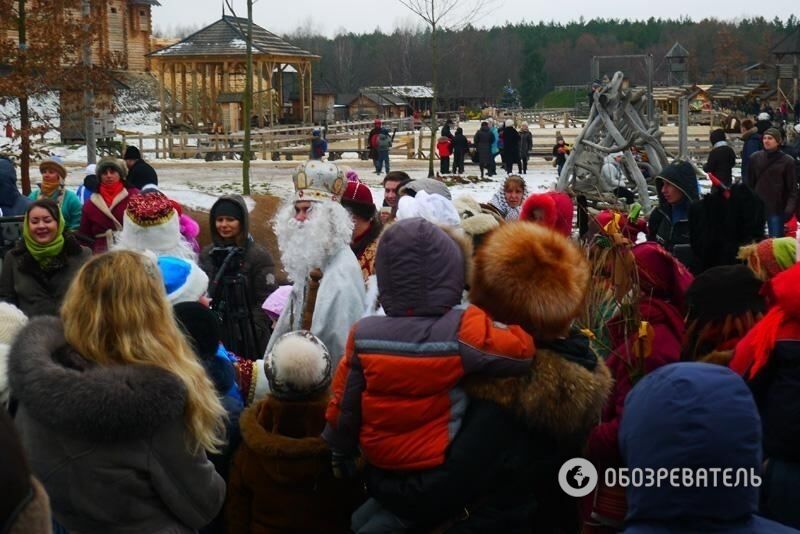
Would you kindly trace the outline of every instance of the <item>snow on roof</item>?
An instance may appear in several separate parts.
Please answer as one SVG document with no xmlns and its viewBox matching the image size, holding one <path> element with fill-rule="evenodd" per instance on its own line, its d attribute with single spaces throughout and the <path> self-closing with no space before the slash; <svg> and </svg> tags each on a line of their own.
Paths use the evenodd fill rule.
<svg viewBox="0 0 800 534">
<path fill-rule="evenodd" d="M 432 87 L 430 87 L 423 85 L 406 85 L 404 86 L 386 86 L 368 87 L 363 89 L 364 92 L 389 93 L 402 98 L 413 98 L 418 99 L 423 98 L 432 99 L 434 95 Z"/>
</svg>

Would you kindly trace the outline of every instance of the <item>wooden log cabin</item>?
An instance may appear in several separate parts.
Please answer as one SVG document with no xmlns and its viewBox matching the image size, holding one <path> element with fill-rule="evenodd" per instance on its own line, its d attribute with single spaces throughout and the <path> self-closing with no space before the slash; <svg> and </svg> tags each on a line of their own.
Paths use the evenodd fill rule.
<svg viewBox="0 0 800 534">
<path fill-rule="evenodd" d="M 150 70 L 150 62 L 147 54 L 151 52 L 152 24 L 152 7 L 161 5 L 158 0 L 107 0 L 103 2 L 92 2 L 92 19 L 99 22 L 99 29 L 92 48 L 92 59 L 94 64 L 110 67 L 117 71 L 146 72 Z M 0 32 L 5 31 L 6 38 L 14 42 L 18 40 L 17 29 L 12 21 L 4 21 L 0 15 L 0 21 L 4 22 L 0 28 Z M 28 0 L 26 10 L 31 11 L 36 9 L 37 3 L 46 0 Z M 81 14 L 76 11 L 73 15 L 77 17 Z"/>
</svg>

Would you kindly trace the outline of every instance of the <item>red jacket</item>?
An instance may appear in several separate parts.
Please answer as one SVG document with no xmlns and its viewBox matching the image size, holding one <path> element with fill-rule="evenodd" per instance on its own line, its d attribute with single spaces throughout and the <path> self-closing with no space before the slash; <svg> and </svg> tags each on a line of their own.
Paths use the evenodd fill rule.
<svg viewBox="0 0 800 534">
<path fill-rule="evenodd" d="M 437 143 L 437 151 L 440 158 L 449 157 L 452 153 L 452 141 L 447 138 L 440 138 Z"/>
<path fill-rule="evenodd" d="M 138 189 L 130 188 L 124 190 L 114 198 L 110 211 L 116 220 L 112 220 L 98 207 L 97 203 L 106 203 L 98 193 L 93 193 L 84 205 L 80 225 L 78 232 L 85 237 L 93 240 L 92 249 L 95 254 L 107 251 L 107 240 L 104 234 L 109 230 L 113 232 L 119 231 L 124 220 L 124 215 L 130 196 L 139 193 Z"/>
<path fill-rule="evenodd" d="M 467 373 L 484 373 L 494 376 L 521 375 L 529 369 L 534 352 L 533 339 L 520 327 L 497 324 L 481 309 L 471 306 L 466 309 L 454 309 L 439 317 L 414 316 L 408 317 L 369 317 L 360 321 L 351 329 L 344 357 L 340 363 L 333 382 L 334 395 L 326 412 L 327 425 L 323 437 L 333 450 L 355 455 L 358 446 L 366 461 L 379 468 L 390 470 L 416 470 L 436 467 L 443 463 L 446 449 L 459 429 L 467 402 L 466 394 L 457 385 Z"/>
</svg>

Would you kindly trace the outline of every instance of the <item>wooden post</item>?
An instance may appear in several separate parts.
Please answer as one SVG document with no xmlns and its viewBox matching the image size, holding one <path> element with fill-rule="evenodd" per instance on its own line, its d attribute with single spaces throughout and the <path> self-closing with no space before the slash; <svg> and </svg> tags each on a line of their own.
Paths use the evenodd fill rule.
<svg viewBox="0 0 800 534">
<path fill-rule="evenodd" d="M 181 63 L 180 67 L 181 71 L 181 94 L 182 98 L 181 107 L 181 122 L 186 125 L 186 114 L 188 109 L 187 100 L 187 79 L 186 72 L 187 68 L 186 63 Z"/>
<path fill-rule="evenodd" d="M 210 80 L 210 98 L 209 107 L 211 108 L 211 112 L 212 122 L 219 123 L 217 99 L 217 65 L 212 63 L 210 66 L 211 73 Z"/>
<path fill-rule="evenodd" d="M 279 102 L 278 117 L 279 121 L 283 117 L 284 113 L 284 105 L 283 82 L 283 74 L 284 64 L 278 64 L 278 98 Z"/>
<path fill-rule="evenodd" d="M 192 99 L 193 127 L 196 129 L 201 121 L 200 122 L 199 107 L 199 95 L 197 81 L 197 64 L 193 62 L 191 64 Z"/>
<path fill-rule="evenodd" d="M 274 126 L 275 116 L 274 112 L 273 99 L 273 84 L 272 82 L 273 72 L 275 64 L 272 62 L 268 62 L 267 65 L 268 74 L 267 75 L 267 92 L 268 96 L 267 103 L 268 101 L 270 119 L 269 122 L 270 127 Z"/>
<path fill-rule="evenodd" d="M 177 70 L 176 63 L 171 63 L 171 104 L 172 126 L 174 127 L 177 123 Z"/>
<path fill-rule="evenodd" d="M 165 119 L 166 115 L 165 98 L 165 65 L 163 61 L 159 61 L 159 94 L 161 113 L 161 132 L 163 133 L 165 130 Z"/>
<path fill-rule="evenodd" d="M 301 113 L 300 114 L 301 123 L 304 125 L 307 124 L 306 119 L 306 112 L 305 108 L 306 100 L 306 63 L 301 63 L 297 65 L 298 73 L 300 77 L 299 98 L 300 96 L 299 104 Z"/>
<path fill-rule="evenodd" d="M 308 63 L 308 94 L 309 110 L 308 115 L 309 125 L 314 123 L 313 107 L 314 103 L 313 98 L 313 87 L 312 64 L 310 60 Z"/>
<path fill-rule="evenodd" d="M 679 159 L 686 161 L 688 158 L 688 124 L 689 120 L 688 97 L 683 95 L 679 100 Z"/>
<path fill-rule="evenodd" d="M 201 105 L 202 111 L 201 113 L 204 123 L 208 123 L 209 121 L 208 96 L 207 89 L 208 63 L 203 63 L 201 67 Z"/>
</svg>

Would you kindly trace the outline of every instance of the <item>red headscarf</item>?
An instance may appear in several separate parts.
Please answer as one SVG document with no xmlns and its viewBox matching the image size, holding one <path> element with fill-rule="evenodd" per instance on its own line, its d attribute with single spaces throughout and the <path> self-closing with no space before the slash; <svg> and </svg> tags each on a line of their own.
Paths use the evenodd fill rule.
<svg viewBox="0 0 800 534">
<path fill-rule="evenodd" d="M 655 242 L 646 242 L 633 247 L 632 251 L 635 258 L 641 291 L 648 296 L 667 301 L 671 303 L 681 312 L 685 312 L 685 295 L 694 278 L 685 266 Z"/>
</svg>

